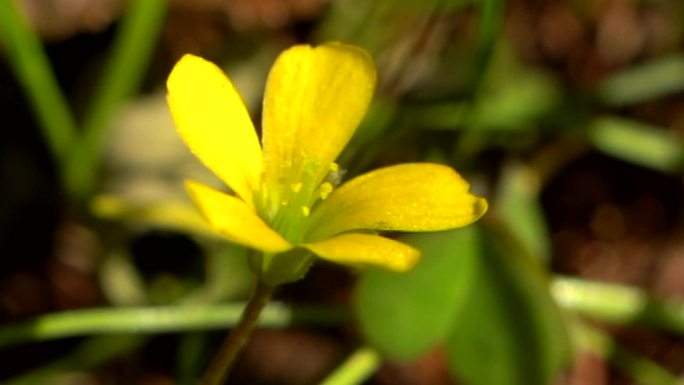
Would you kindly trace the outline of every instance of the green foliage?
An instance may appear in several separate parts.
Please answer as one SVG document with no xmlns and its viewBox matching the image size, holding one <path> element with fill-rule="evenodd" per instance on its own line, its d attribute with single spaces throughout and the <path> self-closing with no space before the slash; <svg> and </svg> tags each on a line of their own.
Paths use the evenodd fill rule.
<svg viewBox="0 0 684 385">
<path fill-rule="evenodd" d="M 406 236 L 401 239 L 422 250 L 423 257 L 419 264 L 410 272 L 399 274 L 376 269 L 365 271 L 361 276 L 358 284 L 355 303 L 357 313 L 364 333 L 369 342 L 388 356 L 399 359 L 414 359 L 445 339 L 453 326 L 453 320 L 456 313 L 466 300 L 474 272 L 475 261 L 478 257 L 479 251 L 474 228 L 465 228 L 460 230 Z"/>
<path fill-rule="evenodd" d="M 104 140 L 114 117 L 127 97 L 137 88 L 149 59 L 161 26 L 167 0 L 131 1 L 119 32 L 107 71 L 102 77 L 102 82 L 93 99 L 93 106 L 89 109 L 80 132 L 65 97 L 60 88 L 37 35 L 10 0 L 0 3 L 0 41 L 10 48 L 10 59 L 17 77 L 22 81 L 24 88 L 39 121 L 48 145 L 59 165 L 65 187 L 74 199 L 86 199 L 93 192 Z"/>
<path fill-rule="evenodd" d="M 549 293 L 546 279 L 539 264 L 505 246 L 490 232 L 474 227 L 435 234 L 420 234 L 402 238 L 422 250 L 424 258 L 414 270 L 402 275 L 373 270 L 364 273 L 361 278 L 356 298 L 357 313 L 364 333 L 371 344 L 389 357 L 402 360 L 415 359 L 427 351 L 446 342 L 450 366 L 456 376 L 463 379 L 470 385 L 502 385 L 549 384 L 568 363 L 570 349 L 564 322 Z"/>
<path fill-rule="evenodd" d="M 447 344 L 449 363 L 455 375 L 470 385 L 507 385 L 550 384 L 569 362 L 570 349 L 564 322 L 560 312 L 550 297 L 547 281 L 542 270 L 537 263 L 514 251 L 516 249 L 502 243 L 500 238 L 487 231 L 481 231 L 477 241 L 480 246 L 480 253 L 476 261 L 475 277 L 466 302 L 455 317 Z"/>
</svg>

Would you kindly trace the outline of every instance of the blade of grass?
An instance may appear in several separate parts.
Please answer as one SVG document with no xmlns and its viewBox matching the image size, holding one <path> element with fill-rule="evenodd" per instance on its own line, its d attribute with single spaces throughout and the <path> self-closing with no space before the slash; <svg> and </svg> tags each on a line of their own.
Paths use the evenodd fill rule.
<svg viewBox="0 0 684 385">
<path fill-rule="evenodd" d="M 475 76 L 473 82 L 476 92 L 477 92 L 483 80 L 482 79 L 485 75 L 496 45 L 499 33 L 501 29 L 504 3 L 502 0 L 483 0 L 480 6 L 479 45 L 475 69 Z"/>
<path fill-rule="evenodd" d="M 354 352 L 332 373 L 328 377 L 322 381 L 320 385 L 356 385 L 364 383 L 381 365 L 381 359 L 378 353 L 373 349 L 366 347 L 361 347 Z"/>
<path fill-rule="evenodd" d="M 165 15 L 166 0 L 139 0 L 128 2 L 129 6 L 118 32 L 108 64 L 103 74 L 92 104 L 84 118 L 82 135 L 68 161 L 66 179 L 67 188 L 74 197 L 85 198 L 92 190 L 99 165 L 104 141 L 111 121 L 125 100 L 138 86 L 150 59 Z"/>
<path fill-rule="evenodd" d="M 472 91 L 465 108 L 465 125 L 460 131 L 460 136 L 454 150 L 454 160 L 455 164 L 467 163 L 466 160 L 474 154 L 481 145 L 482 141 L 474 123 L 475 116 L 474 107 L 481 93 L 483 85 L 494 54 L 502 23 L 504 2 L 500 0 L 484 0 L 480 2 L 479 17 L 479 42 L 475 57 L 471 83 L 470 87 Z M 453 112 L 458 115 L 463 114 L 462 110 L 457 109 Z"/>
<path fill-rule="evenodd" d="M 682 74 L 684 70 L 684 56 L 676 54 L 674 55 L 660 56 L 653 60 L 627 68 L 609 76 L 598 86 L 598 96 L 607 104 L 613 106 L 623 106 L 646 102 L 680 92 L 684 89 L 684 78 Z"/>
<path fill-rule="evenodd" d="M 661 171 L 671 173 L 679 172 L 684 164 L 684 147 L 676 134 L 659 127 L 646 124 L 637 121 L 611 116 L 600 116 L 593 120 L 588 130 L 590 142 L 598 149 L 607 154 L 641 166 L 648 167 Z"/>
<path fill-rule="evenodd" d="M 0 1 L 0 40 L 6 51 L 6 57 L 23 88 L 37 117 L 43 135 L 51 151 L 58 162 L 64 162 L 77 131 L 75 122 L 68 105 L 52 70 L 51 65 L 38 37 L 20 12 L 13 0 Z"/>
<path fill-rule="evenodd" d="M 77 310 L 50 314 L 0 328 L 0 349 L 28 342 L 95 334 L 142 333 L 158 333 L 174 331 L 217 329 L 229 327 L 237 323 L 244 307 L 244 304 L 226 304 L 228 305 L 159 307 L 145 308 L 112 308 Z M 321 325 L 331 325 L 346 321 L 350 317 L 345 310 L 336 308 L 289 308 L 272 303 L 265 308 L 259 320 L 259 325 L 276 328 L 298 323 Z"/>
</svg>

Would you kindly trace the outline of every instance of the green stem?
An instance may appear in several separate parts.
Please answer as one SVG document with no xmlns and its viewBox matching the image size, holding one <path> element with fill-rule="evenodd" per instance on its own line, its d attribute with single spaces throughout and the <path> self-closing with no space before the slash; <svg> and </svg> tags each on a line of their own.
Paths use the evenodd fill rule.
<svg viewBox="0 0 684 385">
<path fill-rule="evenodd" d="M 6 50 L 6 56 L 25 92 L 39 121 L 39 125 L 50 149 L 54 157 L 61 163 L 65 160 L 77 131 L 75 122 L 65 98 L 52 71 L 51 65 L 38 37 L 17 8 L 14 0 L 2 0 L 0 4 L 0 41 Z"/>
<path fill-rule="evenodd" d="M 203 385 L 219 385 L 223 383 L 239 355 L 245 346 L 248 339 L 255 327 L 260 314 L 262 310 L 272 295 L 274 288 L 259 281 L 246 307 L 238 324 L 232 330 L 220 348 L 206 372 L 201 383 Z"/>
</svg>

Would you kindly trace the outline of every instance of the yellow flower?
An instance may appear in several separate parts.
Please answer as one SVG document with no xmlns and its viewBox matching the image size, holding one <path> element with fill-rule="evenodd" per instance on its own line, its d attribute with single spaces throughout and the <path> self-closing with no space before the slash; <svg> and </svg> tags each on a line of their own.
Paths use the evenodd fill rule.
<svg viewBox="0 0 684 385">
<path fill-rule="evenodd" d="M 469 184 L 448 166 L 428 163 L 404 164 L 382 168 L 357 177 L 337 188 L 341 175 L 335 160 L 349 140 L 366 111 L 372 97 L 376 77 L 374 65 L 368 54 L 360 48 L 339 43 L 329 43 L 315 47 L 300 45 L 286 50 L 278 57 L 269 74 L 263 104 L 261 146 L 245 105 L 231 82 L 217 66 L 196 56 L 186 55 L 176 64 L 168 79 L 168 103 L 178 131 L 193 153 L 234 191 L 235 195 L 226 194 L 196 182 L 186 182 L 190 195 L 212 227 L 227 239 L 259 251 L 250 257 L 250 266 L 263 282 L 273 285 L 299 279 L 307 270 L 315 255 L 333 262 L 356 266 L 375 265 L 399 271 L 410 269 L 419 259 L 419 252 L 408 245 L 377 235 L 373 231 L 437 231 L 468 225 L 487 211 L 487 201 L 468 192 Z"/>
</svg>

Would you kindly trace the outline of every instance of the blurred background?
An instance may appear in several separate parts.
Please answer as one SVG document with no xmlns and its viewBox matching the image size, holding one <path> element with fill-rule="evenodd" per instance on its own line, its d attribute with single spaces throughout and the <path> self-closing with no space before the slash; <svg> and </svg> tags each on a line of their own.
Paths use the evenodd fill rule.
<svg viewBox="0 0 684 385">
<path fill-rule="evenodd" d="M 372 346 L 383 357 L 360 379 L 339 384 L 418 384 L 531 385 L 676 384 L 684 371 L 684 311 L 679 302 L 684 296 L 684 216 L 682 198 L 684 111 L 684 3 L 677 0 L 127 0 L 5 0 L 0 7 L 0 321 L 0 378 L 2 384 L 193 384 L 224 336 L 225 326 L 208 318 L 223 304 L 245 301 L 253 281 L 244 261 L 246 251 L 214 238 L 185 197 L 182 180 L 190 178 L 222 186 L 185 148 L 175 131 L 165 103 L 165 79 L 176 60 L 190 52 L 216 62 L 231 76 L 258 124 L 265 78 L 277 53 L 294 44 L 340 41 L 364 46 L 376 60 L 379 82 L 372 108 L 339 161 L 348 178 L 376 167 L 404 162 L 429 161 L 450 164 L 471 182 L 472 190 L 490 200 L 490 211 L 478 227 L 433 235 L 399 236 L 425 251 L 417 272 L 403 276 L 317 264 L 304 280 L 282 287 L 276 296 L 278 307 L 309 310 L 256 333 L 229 383 L 238 384 L 319 384 L 359 347 Z M 163 305 L 201 316 L 194 326 L 165 327 L 151 315 L 143 329 L 130 320 L 118 327 L 116 313 L 88 318 L 77 309 L 152 308 Z M 74 316 L 59 322 L 41 317 L 62 311 Z"/>
</svg>

